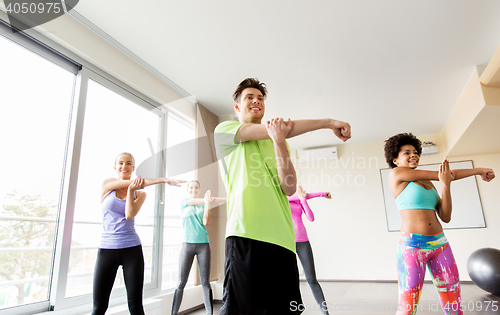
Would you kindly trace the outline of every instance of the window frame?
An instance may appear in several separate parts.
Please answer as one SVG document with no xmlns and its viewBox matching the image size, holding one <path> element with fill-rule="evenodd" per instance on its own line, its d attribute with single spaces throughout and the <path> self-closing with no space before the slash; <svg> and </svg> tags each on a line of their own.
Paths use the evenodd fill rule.
<svg viewBox="0 0 500 315">
<path fill-rule="evenodd" d="M 161 154 L 157 160 L 158 177 L 165 176 L 166 172 L 166 158 L 168 118 L 172 118 L 194 129 L 195 120 L 177 114 L 166 104 L 161 104 L 138 91 L 134 88 L 119 80 L 33 29 L 13 34 L 6 25 L 8 20 L 6 13 L 0 10 L 0 37 L 1 35 L 58 65 L 76 74 L 73 90 L 73 99 L 70 105 L 71 114 L 68 125 L 61 189 L 59 204 L 55 247 L 53 251 L 52 272 L 49 287 L 49 296 L 47 301 L 21 305 L 0 310 L 0 315 L 7 314 L 31 314 L 54 310 L 68 309 L 68 314 L 72 313 L 71 308 L 78 306 L 78 313 L 90 311 L 92 307 L 92 294 L 66 298 L 65 295 L 68 272 L 76 194 L 87 96 L 89 80 L 93 80 L 137 104 L 160 115 L 160 122 L 157 149 Z M 165 190 L 163 184 L 155 186 L 156 192 L 154 229 L 152 282 L 145 284 L 143 294 L 147 298 L 172 292 L 175 288 L 161 290 L 161 281 L 163 246 L 164 207 Z M 126 303 L 126 294 L 125 287 L 113 290 L 110 299 L 110 307 Z"/>
<path fill-rule="evenodd" d="M 127 90 L 128 87 L 110 76 L 97 73 L 84 66 L 77 76 L 77 82 L 74 95 L 69 146 L 67 156 L 72 161 L 67 161 L 63 192 L 63 201 L 62 206 L 61 217 L 59 224 L 59 230 L 63 232 L 58 234 L 58 239 L 56 243 L 56 258 L 54 270 L 59 270 L 59 274 L 54 274 L 50 297 L 50 305 L 55 310 L 64 309 L 77 305 L 90 304 L 92 300 L 92 294 L 70 297 L 65 297 L 69 265 L 73 222 L 75 208 L 81 147 L 83 138 L 83 130 L 85 123 L 85 112 L 89 80 L 92 80 L 140 106 L 157 114 L 160 119 L 158 142 L 155 149 L 161 148 L 165 137 L 162 133 L 162 129 L 166 124 L 166 115 L 165 111 L 155 106 L 141 98 Z M 160 264 L 159 247 L 159 222 L 163 212 L 163 185 L 155 185 L 156 194 L 159 198 L 155 200 L 155 209 L 153 253 L 153 259 L 152 282 L 144 284 L 144 296 L 158 294 L 157 289 L 159 287 L 157 270 Z M 110 298 L 110 306 L 121 304 L 125 303 L 126 292 L 125 288 L 113 289 Z M 163 177 L 165 173 L 163 165 L 163 154 L 157 161 L 158 177 Z"/>
</svg>

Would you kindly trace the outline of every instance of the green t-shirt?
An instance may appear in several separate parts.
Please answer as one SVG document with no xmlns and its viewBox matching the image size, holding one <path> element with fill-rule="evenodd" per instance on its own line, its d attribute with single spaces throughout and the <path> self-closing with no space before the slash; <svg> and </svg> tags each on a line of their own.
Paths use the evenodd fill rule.
<svg viewBox="0 0 500 315">
<path fill-rule="evenodd" d="M 289 202 L 279 183 L 276 158 L 274 148 L 274 144 L 271 139 L 239 142 L 236 137 L 237 132 L 243 124 L 236 121 L 224 121 L 215 128 L 215 141 L 221 174 L 227 193 L 227 217 L 226 237 L 233 236 L 238 236 L 266 242 L 278 245 L 295 252 L 295 237 Z"/>
<path fill-rule="evenodd" d="M 187 202 L 192 198 L 187 198 L 182 200 L 181 205 L 181 214 L 184 233 L 184 242 L 189 243 L 209 243 L 208 234 L 205 225 L 203 224 L 203 220 L 205 205 L 187 205 Z"/>
</svg>

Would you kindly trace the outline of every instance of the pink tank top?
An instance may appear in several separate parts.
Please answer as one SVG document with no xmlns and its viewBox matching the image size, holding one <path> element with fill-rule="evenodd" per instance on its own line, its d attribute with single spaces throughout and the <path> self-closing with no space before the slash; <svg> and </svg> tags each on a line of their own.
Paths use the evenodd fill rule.
<svg viewBox="0 0 500 315">
<path fill-rule="evenodd" d="M 308 205 L 307 200 L 308 199 L 319 197 L 325 197 L 327 192 L 322 192 L 318 193 L 306 193 L 306 199 L 301 199 L 296 193 L 288 198 L 290 204 L 293 224 L 294 224 L 296 242 L 305 242 L 309 240 L 307 234 L 306 229 L 303 223 L 302 218 L 302 213 L 305 213 L 306 217 L 310 222 L 314 221 L 314 215 Z"/>
</svg>

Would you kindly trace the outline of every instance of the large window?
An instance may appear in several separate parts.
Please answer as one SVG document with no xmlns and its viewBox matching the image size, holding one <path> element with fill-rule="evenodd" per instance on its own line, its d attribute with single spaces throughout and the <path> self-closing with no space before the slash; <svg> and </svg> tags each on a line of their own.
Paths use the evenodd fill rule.
<svg viewBox="0 0 500 315">
<path fill-rule="evenodd" d="M 69 118 L 75 74 L 70 72 L 9 40 L 0 35 L 0 52 L 3 60 L 0 78 L 2 113 L 0 117 L 0 141 L 2 148 L 0 163 L 2 170 L 0 185 L 0 309 L 24 305 L 37 302 L 48 301 L 54 252 L 56 225 L 60 203 L 60 196 Z"/>
<path fill-rule="evenodd" d="M 114 162 L 117 155 L 123 152 L 130 152 L 135 157 L 137 171 L 144 170 L 145 163 L 149 164 L 147 168 L 147 173 L 139 174 L 146 178 L 159 177 L 160 172 L 157 168 L 157 162 L 154 154 L 158 149 L 159 142 L 160 112 L 151 108 L 144 108 L 91 79 L 88 88 L 83 131 L 83 136 L 79 167 L 78 180 L 73 229 L 70 261 L 66 293 L 66 297 L 92 293 L 92 281 L 96 255 L 102 229 L 102 216 L 100 204 L 101 185 L 105 178 L 117 177 L 114 168 Z M 152 282 L 154 225 L 156 213 L 156 186 L 145 187 L 147 198 L 135 220 L 136 229 L 141 239 L 145 260 L 145 283 Z M 117 275 L 114 288 L 123 287 L 124 283 L 121 268 Z M 128 92 L 122 92 L 132 98 Z"/>
<path fill-rule="evenodd" d="M 163 244 L 162 288 L 165 289 L 171 288 L 176 286 L 179 280 L 179 255 L 181 246 L 183 242 L 183 234 L 180 207 L 182 199 L 188 197 L 186 187 L 181 188 L 171 187 L 166 187 L 166 193 L 164 215 Z M 187 180 L 195 179 L 195 136 L 194 125 L 190 125 L 182 121 L 169 116 L 168 120 L 167 137 L 168 152 L 167 157 L 167 176 Z M 192 284 L 193 272 L 190 272 L 190 277 L 187 282 Z"/>
<path fill-rule="evenodd" d="M 104 178 L 116 177 L 113 167 L 116 156 L 123 152 L 131 152 L 135 156 L 137 174 L 145 178 L 165 176 L 186 179 L 194 178 L 194 122 L 177 116 L 153 101 L 91 65 L 79 70 L 79 65 L 25 37 L 6 35 L 0 22 L 0 52 L 3 62 L 0 80 L 2 112 L 0 123 L 2 179 L 0 183 L 0 314 L 33 314 L 54 308 L 58 310 L 77 305 L 85 305 L 84 310 L 90 310 L 94 266 L 102 229 L 102 215 L 100 205 L 100 190 Z M 186 196 L 185 186 L 178 188 L 164 185 L 146 187 L 147 198 L 135 220 L 136 229 L 141 239 L 146 263 L 144 293 L 145 298 L 174 288 L 178 280 L 178 255 L 182 240 L 182 227 L 180 217 L 180 200 Z M 111 305 L 125 302 L 124 283 L 120 269 L 113 289 Z M 182 160 L 182 172 L 168 170 L 168 159 L 173 156 Z"/>
</svg>

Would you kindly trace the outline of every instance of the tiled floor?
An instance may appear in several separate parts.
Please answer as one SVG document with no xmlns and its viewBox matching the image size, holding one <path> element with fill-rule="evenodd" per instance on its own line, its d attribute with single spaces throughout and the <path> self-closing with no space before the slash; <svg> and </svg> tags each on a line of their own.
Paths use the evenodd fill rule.
<svg viewBox="0 0 500 315">
<path fill-rule="evenodd" d="M 371 314 L 378 315 L 393 315 L 396 313 L 398 293 L 397 283 L 348 282 L 320 282 L 331 314 L 347 314 L 354 315 L 358 314 L 367 315 Z M 461 285 L 464 314 L 471 315 L 496 315 L 500 314 L 500 297 L 492 295 L 484 291 L 473 284 L 466 283 Z M 418 315 L 440 315 L 444 314 L 440 306 L 435 288 L 432 283 L 425 283 L 419 305 Z M 317 314 L 321 314 L 319 307 L 315 302 L 310 289 L 306 282 L 301 282 L 301 290 L 303 302 L 306 309 L 302 314 L 308 315 Z M 189 314 L 203 315 L 207 313 L 203 308 Z M 221 304 L 216 304 L 214 308 L 214 314 L 219 314 Z"/>
</svg>

